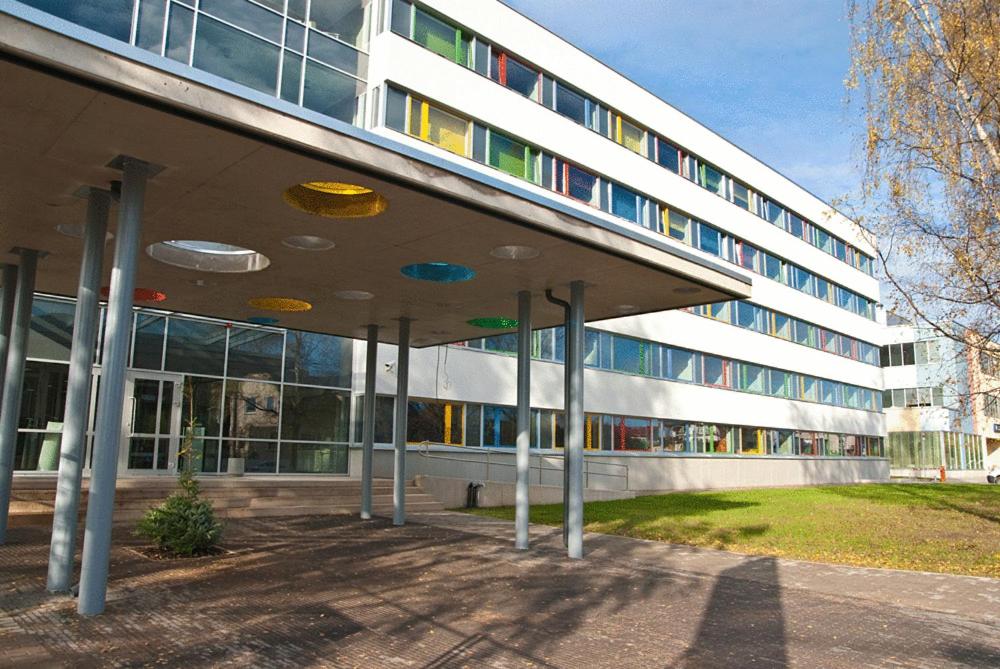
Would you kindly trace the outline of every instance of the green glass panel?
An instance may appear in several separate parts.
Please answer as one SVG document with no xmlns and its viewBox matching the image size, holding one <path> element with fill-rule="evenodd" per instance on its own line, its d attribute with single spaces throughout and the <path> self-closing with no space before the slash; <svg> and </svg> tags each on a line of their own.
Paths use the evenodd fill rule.
<svg viewBox="0 0 1000 669">
<path fill-rule="evenodd" d="M 514 176 L 525 178 L 527 164 L 526 157 L 526 147 L 522 144 L 497 133 L 491 133 L 490 137 L 489 158 L 490 165 Z"/>
<path fill-rule="evenodd" d="M 457 60 L 457 55 L 456 43 L 461 41 L 457 29 L 418 9 L 415 13 L 414 21 L 413 36 L 414 41 L 432 51 L 452 60 Z"/>
</svg>

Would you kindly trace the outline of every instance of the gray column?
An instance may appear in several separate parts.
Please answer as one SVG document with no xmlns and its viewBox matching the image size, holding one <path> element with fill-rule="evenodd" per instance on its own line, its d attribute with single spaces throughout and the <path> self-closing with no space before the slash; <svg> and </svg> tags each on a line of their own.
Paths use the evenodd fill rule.
<svg viewBox="0 0 1000 669">
<path fill-rule="evenodd" d="M 529 490 L 530 462 L 530 429 L 531 421 L 530 398 L 531 354 L 531 292 L 522 290 L 518 295 L 518 347 L 517 370 L 517 430 L 516 453 L 515 522 L 516 549 L 526 550 L 529 546 L 529 519 L 530 513 Z"/>
<path fill-rule="evenodd" d="M 125 377 L 129 342 L 136 268 L 141 236 L 141 222 L 147 175 L 147 164 L 127 157 L 123 165 L 122 194 L 119 209 L 117 235 L 107 310 L 107 320 L 102 357 L 102 375 L 98 398 L 91 473 L 82 560 L 78 613 L 85 615 L 97 615 L 104 611 L 109 567 L 113 510 L 121 432 Z"/>
<path fill-rule="evenodd" d="M 33 250 L 21 250 L 8 348 L 2 401 L 0 405 L 0 544 L 5 543 L 12 483 L 22 391 L 35 280 L 38 252 Z"/>
<path fill-rule="evenodd" d="M 571 310 L 568 305 L 565 310 L 564 327 L 564 409 L 563 416 L 564 420 L 563 475 L 563 525 L 562 530 L 564 547 L 569 546 L 570 471 L 569 442 L 569 416 L 571 412 L 571 406 L 573 399 L 573 390 L 571 379 L 570 361 L 573 342 L 571 335 Z"/>
<path fill-rule="evenodd" d="M 406 447 L 407 429 L 410 320 L 404 316 L 399 322 L 399 334 L 397 368 L 397 388 L 395 404 L 394 439 L 394 481 L 393 504 L 393 525 L 400 526 L 405 523 Z"/>
<path fill-rule="evenodd" d="M 585 342 L 584 315 L 584 284 L 580 281 L 571 283 L 571 304 L 570 325 L 567 335 L 567 370 L 569 377 L 571 399 L 567 412 L 565 456 L 568 462 L 569 478 L 569 498 L 567 522 L 568 557 L 578 559 L 583 558 L 583 486 L 584 444 L 584 376 L 583 355 Z"/>
<path fill-rule="evenodd" d="M 367 329 L 366 369 L 365 374 L 365 390 L 363 402 L 361 498 L 361 510 L 360 517 L 366 520 L 371 518 L 372 510 L 372 479 L 375 421 L 377 356 L 378 350 L 378 325 L 370 324 Z"/>
<path fill-rule="evenodd" d="M 11 330 L 16 288 L 18 269 L 16 265 L 6 264 L 2 267 L 2 284 L 0 295 L 0 403 L 2 398 L 9 341 Z"/>
<path fill-rule="evenodd" d="M 51 592 L 65 592 L 70 590 L 72 583 L 82 475 L 84 464 L 93 364 L 99 320 L 99 293 L 111 195 L 108 191 L 90 188 L 83 240 L 83 250 L 74 320 L 63 427 L 48 568 L 47 589 Z"/>
</svg>

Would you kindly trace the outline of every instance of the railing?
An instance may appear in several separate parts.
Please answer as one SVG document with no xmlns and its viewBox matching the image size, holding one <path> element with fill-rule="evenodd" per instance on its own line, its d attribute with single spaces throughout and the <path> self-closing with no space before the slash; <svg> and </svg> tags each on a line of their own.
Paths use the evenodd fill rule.
<svg viewBox="0 0 1000 669">
<path fill-rule="evenodd" d="M 484 481 L 496 481 L 490 477 L 491 467 L 516 468 L 516 462 L 497 461 L 495 456 L 502 456 L 506 459 L 515 457 L 513 453 L 480 447 L 461 447 L 463 453 L 472 453 L 483 454 L 487 457 L 482 461 L 475 459 L 432 453 L 429 447 L 436 444 L 426 441 L 408 445 L 416 446 L 418 455 L 428 459 L 468 463 L 477 463 L 485 465 Z M 629 491 L 629 466 L 623 463 L 597 462 L 584 457 L 584 489 L 589 488 L 591 476 L 615 479 L 623 482 L 622 490 Z M 531 478 L 531 472 L 538 472 L 536 484 L 543 485 L 543 472 L 563 472 L 563 466 L 546 466 L 546 459 L 551 458 L 563 459 L 566 455 L 558 453 L 533 453 L 531 458 L 538 458 L 538 465 L 529 464 L 529 482 Z M 598 466 L 607 468 L 612 471 L 591 471 Z"/>
</svg>

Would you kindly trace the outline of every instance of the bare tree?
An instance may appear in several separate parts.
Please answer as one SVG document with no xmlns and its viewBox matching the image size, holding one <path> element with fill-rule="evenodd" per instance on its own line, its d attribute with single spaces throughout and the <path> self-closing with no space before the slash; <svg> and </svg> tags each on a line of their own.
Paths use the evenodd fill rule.
<svg viewBox="0 0 1000 669">
<path fill-rule="evenodd" d="M 858 216 L 867 230 L 881 239 L 880 254 L 886 277 L 894 290 L 887 306 L 942 334 L 983 348 L 993 348 L 1000 339 L 1000 0 L 849 0 L 854 42 L 852 75 L 847 84 L 864 93 L 866 178 Z M 970 339 L 952 326 L 957 323 L 979 335 Z"/>
</svg>

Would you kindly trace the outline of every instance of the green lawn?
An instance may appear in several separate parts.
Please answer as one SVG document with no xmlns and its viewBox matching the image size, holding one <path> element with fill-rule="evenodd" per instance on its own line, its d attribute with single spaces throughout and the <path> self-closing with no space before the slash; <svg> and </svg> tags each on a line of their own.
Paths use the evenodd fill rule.
<svg viewBox="0 0 1000 669">
<path fill-rule="evenodd" d="M 864 566 L 919 570 L 1000 578 L 1000 486 L 961 484 L 869 484 L 859 485 L 685 493 L 641 497 L 630 500 L 586 503 L 585 508 L 586 531 L 722 549 L 738 552 Z M 562 525 L 562 505 L 533 506 L 530 521 L 541 524 Z M 471 510 L 475 514 L 513 520 L 513 507 Z"/>
</svg>

